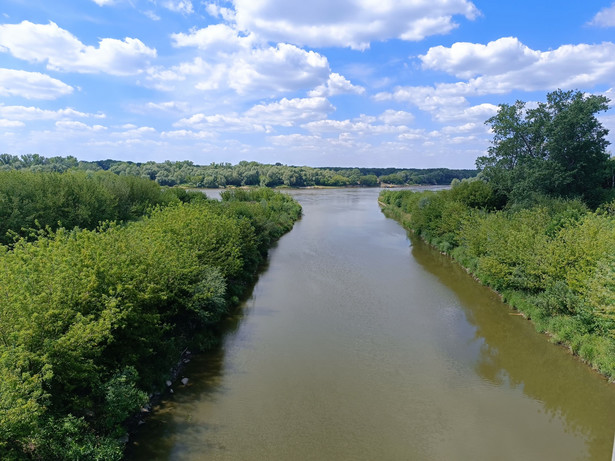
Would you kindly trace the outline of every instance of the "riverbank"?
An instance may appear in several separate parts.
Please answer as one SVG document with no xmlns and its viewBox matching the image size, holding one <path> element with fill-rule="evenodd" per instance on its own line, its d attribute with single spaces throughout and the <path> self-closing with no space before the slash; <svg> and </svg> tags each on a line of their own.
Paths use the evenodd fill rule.
<svg viewBox="0 0 615 461">
<path fill-rule="evenodd" d="M 479 282 L 495 290 L 507 304 L 516 309 L 532 322 L 538 331 L 547 335 L 551 341 L 565 347 L 573 354 L 611 381 L 615 378 L 615 350 L 613 314 L 615 295 L 612 279 L 613 243 L 615 239 L 615 225 L 612 217 L 604 214 L 592 213 L 575 203 L 554 203 L 550 209 L 544 207 L 511 213 L 495 212 L 488 213 L 468 206 L 452 197 L 450 193 L 426 194 L 407 192 L 382 192 L 380 201 L 384 213 L 460 264 Z"/>
</svg>

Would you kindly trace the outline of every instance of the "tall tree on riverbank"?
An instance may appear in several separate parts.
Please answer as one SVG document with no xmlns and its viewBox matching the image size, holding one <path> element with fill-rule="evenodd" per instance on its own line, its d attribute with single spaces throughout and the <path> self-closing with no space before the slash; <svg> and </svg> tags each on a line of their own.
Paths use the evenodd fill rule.
<svg viewBox="0 0 615 461">
<path fill-rule="evenodd" d="M 485 122 L 492 128 L 494 136 L 487 156 L 477 158 L 477 167 L 498 193 L 505 196 L 510 203 L 530 202 L 538 196 L 579 197 L 591 206 L 595 206 L 604 199 L 608 173 L 609 154 L 606 150 L 610 142 L 606 139 L 608 132 L 602 125 L 595 115 L 608 109 L 609 99 L 603 96 L 586 95 L 578 91 L 567 91 L 557 90 L 547 95 L 547 101 L 534 108 L 527 108 L 525 102 L 519 101 L 512 105 L 502 103 L 497 114 Z"/>
</svg>

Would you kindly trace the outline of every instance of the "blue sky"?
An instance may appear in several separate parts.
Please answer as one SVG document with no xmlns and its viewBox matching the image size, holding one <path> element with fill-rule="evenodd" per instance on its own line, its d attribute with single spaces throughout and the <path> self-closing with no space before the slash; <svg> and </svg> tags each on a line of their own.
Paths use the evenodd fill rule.
<svg viewBox="0 0 615 461">
<path fill-rule="evenodd" d="M 448 0 L 5 0 L 0 5 L 0 151 L 12 154 L 71 155 L 83 160 L 116 159 L 140 162 L 190 160 L 197 164 L 248 161 L 316 166 L 368 166 L 473 168 L 475 159 L 486 152 L 491 138 L 484 121 L 496 113 L 499 103 L 542 101 L 547 92 L 560 88 L 607 95 L 615 106 L 615 3 L 608 1 L 522 1 L 511 2 Z M 599 116 L 615 144 L 615 109 Z"/>
</svg>

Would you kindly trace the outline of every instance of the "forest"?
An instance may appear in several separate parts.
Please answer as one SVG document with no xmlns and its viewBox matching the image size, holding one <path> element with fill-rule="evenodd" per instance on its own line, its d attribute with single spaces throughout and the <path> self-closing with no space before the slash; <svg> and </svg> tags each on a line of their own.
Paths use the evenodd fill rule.
<svg viewBox="0 0 615 461">
<path fill-rule="evenodd" d="M 220 201 L 207 199 L 203 193 L 161 187 L 149 179 L 116 175 L 112 173 L 7 171 L 0 173 L 0 215 L 4 240 L 0 246 L 0 460 L 121 460 L 127 432 L 126 422 L 146 408 L 152 394 L 164 388 L 184 350 L 203 350 L 218 342 L 220 321 L 235 307 L 251 287 L 270 246 L 301 216 L 301 206 L 288 196 L 267 188 L 223 191 Z"/>
<path fill-rule="evenodd" d="M 615 379 L 615 196 L 612 181 L 613 162 L 607 151 L 607 131 L 594 115 L 608 109 L 608 100 L 601 96 L 586 96 L 579 92 L 559 90 L 547 95 L 547 101 L 534 109 L 527 109 L 523 102 L 501 106 L 497 115 L 487 121 L 495 135 L 487 156 L 477 159 L 480 172 L 476 178 L 453 182 L 451 189 L 437 192 L 383 191 L 380 196 L 384 212 L 461 264 L 480 281 L 498 291 L 506 302 L 532 320 L 538 331 L 547 333 L 555 343 L 562 344 L 611 380 Z"/>
<path fill-rule="evenodd" d="M 299 187 L 341 187 L 352 186 L 375 187 L 383 185 L 410 185 L 414 184 L 447 185 L 454 179 L 462 179 L 476 176 L 477 170 L 452 170 L 445 168 L 422 169 L 374 168 L 314 168 L 305 166 L 271 165 L 243 161 L 236 165 L 228 163 L 212 164 L 205 166 L 195 165 L 192 161 L 135 163 L 125 161 L 105 160 L 92 162 L 80 161 L 71 156 L 46 158 L 36 154 L 20 155 L 0 154 L 0 170 L 18 170 L 56 172 L 75 170 L 91 173 L 105 170 L 122 176 L 134 176 L 153 180 L 164 186 L 172 186 L 179 185 L 200 188 L 215 188 L 232 186 Z"/>
</svg>

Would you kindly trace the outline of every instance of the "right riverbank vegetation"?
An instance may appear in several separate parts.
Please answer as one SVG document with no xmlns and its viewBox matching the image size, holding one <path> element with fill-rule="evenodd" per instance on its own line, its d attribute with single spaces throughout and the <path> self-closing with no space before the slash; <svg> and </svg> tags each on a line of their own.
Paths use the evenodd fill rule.
<svg viewBox="0 0 615 461">
<path fill-rule="evenodd" d="M 476 178 L 453 182 L 451 189 L 436 192 L 384 191 L 379 195 L 385 213 L 460 263 L 480 281 L 501 293 L 505 301 L 533 321 L 538 330 L 549 334 L 554 342 L 562 344 L 611 380 L 615 380 L 615 195 L 613 187 L 614 164 L 607 151 L 607 132 L 595 115 L 608 109 L 606 97 L 559 90 L 547 95 L 547 101 L 531 109 L 521 102 L 511 105 L 501 105 L 497 114 L 486 122 L 491 127 L 494 137 L 487 155 L 478 159 L 479 174 Z"/>
<path fill-rule="evenodd" d="M 161 187 L 148 179 L 97 172 L 36 173 L 25 171 L 0 171 L 0 215 L 3 235 L 0 247 L 0 460 L 121 460 L 126 439 L 126 420 L 146 406 L 152 393 L 166 387 L 165 382 L 186 349 L 201 350 L 214 345 L 219 337 L 220 323 L 250 288 L 270 246 L 300 218 L 301 206 L 289 196 L 266 188 L 222 192 L 220 201 L 207 199 L 205 194 Z"/>
</svg>

